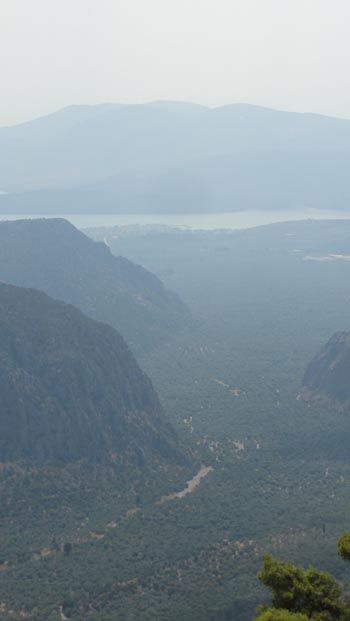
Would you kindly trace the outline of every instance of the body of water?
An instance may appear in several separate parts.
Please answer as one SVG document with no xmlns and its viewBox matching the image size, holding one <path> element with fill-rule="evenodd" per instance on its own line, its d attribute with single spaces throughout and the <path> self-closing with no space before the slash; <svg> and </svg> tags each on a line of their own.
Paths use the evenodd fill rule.
<svg viewBox="0 0 350 621">
<path fill-rule="evenodd" d="M 204 230 L 227 229 L 243 229 L 278 222 L 312 219 L 350 219 L 350 212 L 309 209 L 310 210 L 290 210 L 280 211 L 252 210 L 227 213 L 205 214 L 120 214 L 116 215 L 108 214 L 87 214 L 71 214 L 55 216 L 51 215 L 0 215 L 0 220 L 12 220 L 28 218 L 44 218 L 63 217 L 79 228 L 83 228 L 130 225 L 149 225 L 178 226 Z"/>
</svg>

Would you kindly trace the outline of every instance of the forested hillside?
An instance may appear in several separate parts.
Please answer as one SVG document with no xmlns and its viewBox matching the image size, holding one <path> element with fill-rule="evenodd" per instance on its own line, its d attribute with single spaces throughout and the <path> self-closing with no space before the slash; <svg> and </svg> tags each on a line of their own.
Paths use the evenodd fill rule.
<svg viewBox="0 0 350 621">
<path fill-rule="evenodd" d="M 138 356 L 154 385 L 181 443 L 194 458 L 188 465 L 172 461 L 137 470 L 137 479 L 130 479 L 130 471 L 122 476 L 111 465 L 86 463 L 48 464 L 44 471 L 35 464 L 6 463 L 0 471 L 3 502 L 0 517 L 3 536 L 2 593 L 6 620 L 26 618 L 37 621 L 60 621 L 62 615 L 78 621 L 107 621 L 137 619 L 171 621 L 250 621 L 258 604 L 269 600 L 256 578 L 263 553 L 306 567 L 312 564 L 347 584 L 350 572 L 337 557 L 336 542 L 342 532 L 349 529 L 349 452 L 350 430 L 348 414 L 328 402 L 308 402 L 298 399 L 307 367 L 314 356 L 335 332 L 349 331 L 349 261 L 334 250 L 345 246 L 350 234 L 350 222 L 307 222 L 271 225 L 248 231 L 226 232 L 201 232 L 167 229 L 147 229 L 147 235 L 128 229 L 94 231 L 95 238 L 106 239 L 113 251 L 152 270 L 184 300 L 198 320 L 189 333 L 179 333 L 149 353 Z"/>
<path fill-rule="evenodd" d="M 121 525 L 126 531 L 129 520 L 145 506 L 159 503 L 163 497 L 182 486 L 198 467 L 188 450 L 184 449 L 166 416 L 150 381 L 140 369 L 124 341 L 111 327 L 88 318 L 72 306 L 52 299 L 40 291 L 0 284 L 0 486 L 2 499 L 0 513 L 2 540 L 0 566 L 2 579 L 1 618 L 7 620 L 58 621 L 63 618 L 101 618 L 98 612 L 100 593 L 119 577 L 122 581 L 126 557 L 129 553 L 127 536 L 122 537 L 113 553 L 109 543 L 111 534 Z M 110 568 L 105 554 L 108 549 L 112 555 Z"/>
<path fill-rule="evenodd" d="M 311 564 L 333 574 L 346 585 L 350 571 L 337 559 L 336 542 L 341 532 L 348 529 L 350 472 L 348 467 L 350 428 L 347 414 L 326 403 L 309 403 L 298 400 L 305 372 L 313 357 L 335 332 L 349 329 L 350 290 L 347 284 L 350 265 L 345 254 L 338 253 L 350 235 L 349 221 L 310 221 L 279 224 L 243 231 L 216 231 L 150 230 L 142 236 L 138 229 L 112 229 L 110 233 L 95 231 L 95 236 L 104 235 L 113 250 L 141 263 L 159 275 L 169 287 L 178 292 L 199 319 L 199 328 L 188 339 L 179 338 L 176 354 L 170 359 L 164 349 L 143 360 L 180 434 L 199 447 L 214 470 L 185 504 L 178 503 L 173 533 L 190 529 L 192 544 L 180 561 L 171 563 L 172 572 L 166 574 L 177 612 L 169 605 L 162 617 L 175 621 L 176 613 L 186 619 L 247 621 L 253 617 L 255 608 L 265 597 L 255 578 L 265 552 L 306 567 Z M 144 597 L 161 618 L 169 590 L 161 603 L 148 584 Z M 188 592 L 196 592 L 202 608 L 189 605 Z M 130 599 L 131 610 L 139 609 L 140 601 L 136 595 Z"/>
</svg>

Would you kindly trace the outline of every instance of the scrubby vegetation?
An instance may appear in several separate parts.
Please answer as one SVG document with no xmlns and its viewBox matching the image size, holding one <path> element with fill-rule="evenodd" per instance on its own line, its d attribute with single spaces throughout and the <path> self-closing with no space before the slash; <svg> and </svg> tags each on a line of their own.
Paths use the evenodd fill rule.
<svg viewBox="0 0 350 621">
<path fill-rule="evenodd" d="M 311 564 L 346 584 L 350 576 L 349 566 L 337 557 L 336 543 L 341 533 L 348 528 L 350 471 L 349 460 L 350 423 L 348 415 L 326 403 L 314 404 L 297 400 L 304 372 L 311 359 L 334 332 L 349 329 L 349 263 L 345 260 L 312 260 L 332 253 L 331 238 L 337 246 L 349 236 L 349 224 L 309 223 L 269 227 L 243 233 L 202 233 L 178 232 L 140 237 L 129 235 L 107 238 L 114 252 L 140 262 L 157 273 L 190 307 L 199 324 L 189 333 L 166 338 L 156 352 L 139 358 L 153 382 L 182 443 L 195 455 L 196 466 L 162 465 L 140 472 L 136 480 L 120 480 L 114 470 L 102 464 L 48 465 L 43 469 L 26 463 L 3 467 L 0 473 L 2 497 L 0 520 L 3 539 L 1 574 L 1 598 L 5 620 L 27 618 L 35 621 L 60 621 L 63 616 L 80 621 L 148 620 L 152 621 L 249 621 L 259 603 L 269 604 L 265 589 L 255 579 L 263 555 L 290 559 L 291 564 L 306 567 Z M 213 468 L 190 495 L 160 503 L 162 497 L 184 488 L 201 463 Z M 264 617 L 275 620 L 267 610 Z"/>
</svg>

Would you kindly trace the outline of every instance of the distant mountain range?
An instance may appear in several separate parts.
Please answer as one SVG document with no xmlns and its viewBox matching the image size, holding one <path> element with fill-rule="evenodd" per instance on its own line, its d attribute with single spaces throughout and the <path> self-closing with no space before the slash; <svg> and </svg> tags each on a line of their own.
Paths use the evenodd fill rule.
<svg viewBox="0 0 350 621">
<path fill-rule="evenodd" d="M 54 300 L 38 291 L 0 284 L 0 459 L 70 460 L 83 458 L 94 461 L 111 461 L 121 466 L 133 463 L 139 466 L 155 457 L 171 461 L 181 459 L 181 454 L 177 449 L 175 432 L 165 418 L 157 396 L 150 381 L 140 369 L 124 341 L 115 330 L 106 325 L 88 318 L 72 306 Z"/>
<path fill-rule="evenodd" d="M 154 274 L 122 257 L 114 257 L 105 243 L 93 241 L 64 219 L 30 219 L 0 222 L 0 281 L 19 286 L 39 289 L 51 296 L 76 306 L 90 317 L 108 323 L 120 332 L 134 352 L 144 352 L 156 347 L 159 342 L 169 339 L 172 334 L 189 329 L 194 324 L 189 310 L 176 294 L 168 291 Z"/>
<path fill-rule="evenodd" d="M 284 112 L 240 104 L 211 109 L 188 103 L 159 102 L 145 105 L 122 105 L 72 106 L 54 114 L 19 125 L 0 129 L 0 190 L 9 193 L 0 195 L 0 213 L 64 214 L 83 213 L 218 212 L 253 208 L 292 209 L 310 208 L 347 209 L 350 201 L 350 182 L 348 172 L 350 149 L 350 121 L 317 115 Z"/>
</svg>

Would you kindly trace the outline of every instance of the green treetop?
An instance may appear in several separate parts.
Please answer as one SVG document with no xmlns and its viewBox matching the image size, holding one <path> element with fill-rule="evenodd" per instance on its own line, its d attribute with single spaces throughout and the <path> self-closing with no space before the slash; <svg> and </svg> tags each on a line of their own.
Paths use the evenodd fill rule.
<svg viewBox="0 0 350 621">
<path fill-rule="evenodd" d="M 312 567 L 306 570 L 287 562 L 283 562 L 266 555 L 263 559 L 263 568 L 258 575 L 259 580 L 270 589 L 272 596 L 271 606 L 259 606 L 258 615 L 254 621 L 306 621 L 310 619 L 317 621 L 350 621 L 350 610 L 345 601 L 341 587 L 335 579 L 329 574 Z M 338 553 L 344 560 L 350 560 L 350 533 L 344 533 L 338 542 Z"/>
</svg>

